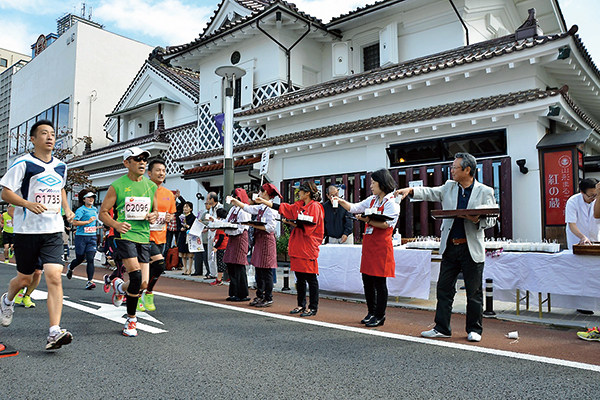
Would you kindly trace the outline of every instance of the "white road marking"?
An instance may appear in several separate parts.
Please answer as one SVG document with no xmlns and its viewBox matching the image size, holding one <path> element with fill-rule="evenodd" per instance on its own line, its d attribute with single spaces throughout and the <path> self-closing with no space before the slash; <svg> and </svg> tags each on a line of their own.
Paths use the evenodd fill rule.
<svg viewBox="0 0 600 400">
<path fill-rule="evenodd" d="M 443 341 L 434 339 L 429 339 L 373 330 L 364 328 L 352 327 L 336 324 L 265 312 L 258 310 L 248 309 L 175 295 L 155 291 L 154 294 L 165 297 L 229 310 L 262 316 L 299 323 L 369 335 L 401 340 L 423 344 L 462 350 L 511 358 L 537 362 L 548 364 L 600 372 L 600 366 L 589 364 L 565 360 L 508 351 Z"/>
<path fill-rule="evenodd" d="M 123 307 L 116 307 L 111 303 L 108 304 L 82 300 L 86 303 L 99 307 L 97 309 L 70 301 L 66 295 L 63 299 L 63 305 L 85 312 L 122 324 L 125 322 L 123 316 L 126 311 Z M 139 322 L 139 319 L 143 319 L 162 325 L 163 323 L 145 312 L 137 312 L 136 315 L 138 318 L 137 329 L 155 334 L 169 332 L 166 330 L 158 328 Z M 47 292 L 35 289 L 31 296 L 35 300 L 47 300 Z"/>
</svg>

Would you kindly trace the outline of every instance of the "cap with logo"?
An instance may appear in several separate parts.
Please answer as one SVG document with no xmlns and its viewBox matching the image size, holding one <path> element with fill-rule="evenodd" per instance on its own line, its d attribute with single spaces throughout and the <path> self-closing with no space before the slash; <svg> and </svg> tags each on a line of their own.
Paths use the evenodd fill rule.
<svg viewBox="0 0 600 400">
<path fill-rule="evenodd" d="M 138 147 L 133 147 L 126 150 L 125 151 L 123 155 L 123 159 L 126 160 L 131 157 L 134 157 L 139 156 L 145 154 L 148 159 L 151 155 L 151 153 Z"/>
</svg>

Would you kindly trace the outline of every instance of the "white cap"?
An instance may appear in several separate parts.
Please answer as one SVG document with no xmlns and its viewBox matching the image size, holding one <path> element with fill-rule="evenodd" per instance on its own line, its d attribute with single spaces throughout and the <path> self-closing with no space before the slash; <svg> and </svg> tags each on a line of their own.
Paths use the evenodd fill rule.
<svg viewBox="0 0 600 400">
<path fill-rule="evenodd" d="M 126 160 L 131 157 L 139 156 L 143 154 L 146 154 L 148 158 L 151 156 L 151 153 L 138 147 L 133 147 L 126 150 L 125 151 L 123 155 L 123 159 Z"/>
<path fill-rule="evenodd" d="M 91 191 L 87 193 L 83 196 L 83 198 L 94 197 L 97 195 L 92 191 Z"/>
</svg>

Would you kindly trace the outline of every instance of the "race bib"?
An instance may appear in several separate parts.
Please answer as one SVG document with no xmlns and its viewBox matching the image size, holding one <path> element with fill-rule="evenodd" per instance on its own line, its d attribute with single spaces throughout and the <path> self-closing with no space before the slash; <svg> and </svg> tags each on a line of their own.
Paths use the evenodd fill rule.
<svg viewBox="0 0 600 400">
<path fill-rule="evenodd" d="M 10 228 L 13 227 L 13 221 L 12 219 L 7 221 L 6 222 L 6 226 Z"/>
<path fill-rule="evenodd" d="M 47 192 L 39 192 L 35 193 L 34 202 L 42 204 L 46 207 L 45 213 L 55 214 L 60 213 L 61 209 L 61 191 L 49 191 Z"/>
<path fill-rule="evenodd" d="M 125 220 L 145 220 L 147 215 L 150 211 L 151 198 L 147 197 L 127 197 L 125 200 Z"/>
<path fill-rule="evenodd" d="M 154 224 L 150 224 L 150 231 L 163 231 L 166 227 L 166 212 L 158 212 L 158 217 L 155 223 Z"/>
<path fill-rule="evenodd" d="M 84 233 L 96 233 L 97 227 L 95 226 L 85 226 L 83 227 Z"/>
</svg>

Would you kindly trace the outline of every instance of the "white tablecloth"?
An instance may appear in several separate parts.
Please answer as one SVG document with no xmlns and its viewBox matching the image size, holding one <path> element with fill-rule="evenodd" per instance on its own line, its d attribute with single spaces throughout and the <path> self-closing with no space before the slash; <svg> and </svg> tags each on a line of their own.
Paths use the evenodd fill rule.
<svg viewBox="0 0 600 400">
<path fill-rule="evenodd" d="M 342 245 L 328 244 L 320 247 L 320 252 L 318 260 L 319 270 L 319 286 L 321 290 L 362 294 L 363 290 L 362 278 L 360 272 L 360 266 L 362 246 L 358 245 Z M 396 278 L 388 278 L 388 286 L 389 296 L 411 297 L 425 299 L 429 298 L 431 276 L 431 251 L 394 248 L 394 254 L 396 266 Z"/>
<path fill-rule="evenodd" d="M 575 255 L 570 251 L 565 251 L 558 253 L 518 253 L 504 252 L 498 257 L 486 257 L 484 273 L 484 278 L 492 278 L 494 286 L 494 298 L 500 300 L 516 300 L 515 289 L 527 290 L 531 292 L 552 293 L 551 302 L 553 307 L 577 308 L 597 310 L 600 305 L 600 264 L 600 257 Z M 537 296 L 532 296 L 533 303 L 537 305 Z"/>
</svg>

